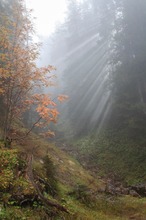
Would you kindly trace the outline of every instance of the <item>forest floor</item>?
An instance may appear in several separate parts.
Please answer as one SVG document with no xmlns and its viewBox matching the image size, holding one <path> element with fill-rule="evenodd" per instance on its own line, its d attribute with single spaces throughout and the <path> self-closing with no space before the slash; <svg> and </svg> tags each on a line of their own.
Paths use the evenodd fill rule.
<svg viewBox="0 0 146 220">
<path fill-rule="evenodd" d="M 33 133 L 30 138 L 22 142 L 13 143 L 12 148 L 6 150 L 1 142 L 0 155 L 0 162 L 1 166 L 0 171 L 0 220 L 44 220 L 42 219 L 63 220 L 127 220 L 131 219 L 140 220 L 146 220 L 146 198 L 136 197 L 129 195 L 112 195 L 109 193 L 105 192 L 105 190 L 107 183 L 98 176 L 95 177 L 90 171 L 85 169 L 80 163 L 67 153 L 57 147 L 52 143 L 45 141 Z M 35 183 L 38 187 L 44 197 L 66 209 L 68 213 L 57 209 L 56 207 L 45 206 L 40 199 L 35 188 L 29 178 L 26 171 L 28 167 L 26 156 L 33 155 L 33 161 L 32 163 Z M 51 162 L 48 169 L 46 168 L 45 159 L 46 154 Z M 54 170 L 51 174 L 50 166 Z M 31 202 L 31 203 L 24 202 L 26 201 Z M 55 179 L 55 182 L 51 181 Z"/>
</svg>

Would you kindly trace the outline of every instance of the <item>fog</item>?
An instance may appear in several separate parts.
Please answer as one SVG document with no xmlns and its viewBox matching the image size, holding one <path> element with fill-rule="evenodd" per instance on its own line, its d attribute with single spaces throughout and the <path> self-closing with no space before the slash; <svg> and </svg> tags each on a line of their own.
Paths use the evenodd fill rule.
<svg viewBox="0 0 146 220">
<path fill-rule="evenodd" d="M 54 11 L 54 16 L 58 19 L 53 21 L 53 16 L 47 17 L 48 25 L 52 26 L 48 32 L 38 28 L 38 33 L 43 44 L 39 65 L 44 65 L 49 63 L 57 68 L 57 85 L 53 90 L 54 94 L 61 93 L 65 94 L 69 96 L 69 100 L 65 103 L 63 107 L 59 107 L 61 113 L 59 122 L 55 129 L 62 133 L 67 137 L 71 137 L 83 135 L 93 132 L 98 132 L 111 121 L 119 117 L 115 112 L 120 112 L 121 108 L 117 110 L 117 106 L 122 103 L 126 106 L 126 102 L 132 105 L 136 105 L 140 103 L 145 104 L 145 82 L 144 71 L 145 67 L 144 60 L 146 49 L 144 41 L 145 37 L 145 21 L 146 15 L 144 9 L 146 5 L 142 0 L 139 4 L 135 1 L 116 0 L 110 1 L 107 0 L 101 1 L 88 0 L 80 1 L 67 0 L 62 2 L 62 7 L 60 11 Z M 54 9 L 54 4 L 50 2 L 50 8 Z M 52 22 L 49 23 L 50 18 Z M 141 67 L 139 71 L 139 64 Z M 55 3 L 57 8 L 57 3 Z"/>
<path fill-rule="evenodd" d="M 26 219 L 106 219 L 110 220 L 117 219 L 146 219 L 146 92 L 146 1 L 142 0 L 30 0 L 0 0 L 0 166 L 0 219 Z"/>
</svg>

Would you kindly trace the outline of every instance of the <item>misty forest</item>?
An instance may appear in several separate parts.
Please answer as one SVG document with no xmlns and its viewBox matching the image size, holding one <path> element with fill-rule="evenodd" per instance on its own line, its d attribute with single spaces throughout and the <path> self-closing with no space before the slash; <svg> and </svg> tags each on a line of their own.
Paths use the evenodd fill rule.
<svg viewBox="0 0 146 220">
<path fill-rule="evenodd" d="M 57 23 L 53 32 L 48 36 L 42 36 L 36 33 L 35 20 L 32 9 L 28 7 L 25 0 L 0 0 L 0 220 L 7 220 L 131 220 L 146 220 L 146 1 L 138 0 L 66 0 L 66 9 L 64 21 Z M 61 6 L 56 4 L 56 8 Z"/>
</svg>

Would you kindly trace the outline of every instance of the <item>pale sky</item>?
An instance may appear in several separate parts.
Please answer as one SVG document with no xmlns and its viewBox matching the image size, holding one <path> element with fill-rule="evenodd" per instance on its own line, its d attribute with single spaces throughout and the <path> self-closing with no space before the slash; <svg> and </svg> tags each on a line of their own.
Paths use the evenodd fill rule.
<svg viewBox="0 0 146 220">
<path fill-rule="evenodd" d="M 26 0 L 26 3 L 27 7 L 33 9 L 33 16 L 36 17 L 35 23 L 37 32 L 40 35 L 45 36 L 49 36 L 55 29 L 56 24 L 60 22 L 63 22 L 65 17 L 65 13 L 67 9 L 66 2 L 66 0 Z"/>
</svg>

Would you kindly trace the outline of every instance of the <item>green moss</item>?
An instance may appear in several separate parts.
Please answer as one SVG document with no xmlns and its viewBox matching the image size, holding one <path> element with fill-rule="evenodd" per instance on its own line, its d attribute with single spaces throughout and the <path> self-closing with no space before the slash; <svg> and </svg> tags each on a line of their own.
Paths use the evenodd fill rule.
<svg viewBox="0 0 146 220">
<path fill-rule="evenodd" d="M 83 138 L 75 142 L 73 148 L 78 152 L 75 156 L 76 158 L 87 166 L 92 167 L 98 167 L 98 174 L 102 176 L 111 173 L 113 173 L 120 177 L 121 180 L 129 184 L 144 183 L 146 182 L 146 175 L 144 175 L 146 172 L 146 148 L 145 141 L 141 140 L 136 141 L 135 139 L 131 139 L 124 131 L 120 131 L 104 130 L 106 131 L 101 131 L 98 135 L 96 134 Z"/>
<path fill-rule="evenodd" d="M 127 196 L 118 198 L 119 197 L 107 197 L 96 192 L 104 183 L 100 180 L 94 178 L 89 171 L 86 171 L 75 159 L 58 149 L 53 144 L 48 144 L 42 140 L 35 140 L 37 139 L 31 141 L 31 145 L 41 146 L 40 147 L 37 152 L 36 150 L 33 164 L 34 168 L 34 175 L 38 176 L 48 182 L 53 190 L 58 191 L 57 197 L 53 200 L 51 193 L 45 189 L 43 183 L 39 183 L 39 187 L 43 190 L 45 197 L 50 199 L 57 203 L 64 205 L 69 210 L 69 214 L 61 212 L 53 208 L 47 208 L 35 202 L 33 205 L 26 208 L 20 208 L 16 202 L 11 199 L 12 195 L 24 195 L 22 196 L 32 195 L 36 192 L 26 176 L 26 161 L 17 150 L 11 149 L 0 149 L 0 156 L 1 164 L 2 178 L 0 182 L 1 186 L 0 199 L 1 197 L 0 206 L 0 219 L 15 220 L 19 219 L 36 220 L 48 219 L 55 220 L 75 220 L 127 220 L 131 218 L 134 218 L 138 220 L 146 220 L 146 213 L 145 209 L 146 205 L 146 199 L 140 199 Z M 45 157 L 46 153 L 46 149 L 49 153 L 49 157 Z M 107 157 L 111 157 L 110 153 Z M 6 204 L 5 208 L 2 206 Z M 3 185 L 5 181 L 7 183 Z"/>
</svg>

